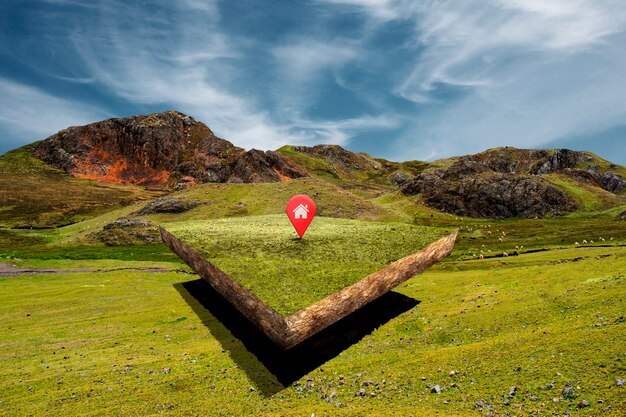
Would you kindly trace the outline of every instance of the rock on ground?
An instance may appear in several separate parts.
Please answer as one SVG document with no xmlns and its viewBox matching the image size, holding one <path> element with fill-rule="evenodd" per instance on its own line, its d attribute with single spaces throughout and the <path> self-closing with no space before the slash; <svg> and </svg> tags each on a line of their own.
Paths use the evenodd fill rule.
<svg viewBox="0 0 626 417">
<path fill-rule="evenodd" d="M 176 214 L 188 211 L 199 206 L 203 202 L 196 200 L 183 200 L 170 197 L 163 197 L 149 203 L 144 206 L 137 214 L 140 215 L 146 215 L 160 213 L 174 213 Z"/>
</svg>

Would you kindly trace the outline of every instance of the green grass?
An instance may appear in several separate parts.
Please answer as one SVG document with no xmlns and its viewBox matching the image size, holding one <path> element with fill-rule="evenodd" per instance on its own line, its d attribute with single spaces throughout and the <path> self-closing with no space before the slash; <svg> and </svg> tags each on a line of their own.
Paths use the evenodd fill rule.
<svg viewBox="0 0 626 417">
<path fill-rule="evenodd" d="M 501 255 L 505 252 L 511 254 L 515 252 L 522 253 L 535 250 L 565 248 L 575 248 L 576 241 L 582 246 L 607 246 L 626 245 L 626 222 L 603 218 L 593 219 L 584 219 L 572 217 L 539 220 L 525 219 L 479 222 L 472 220 L 467 220 L 463 222 L 459 239 L 452 256 L 463 258 L 476 258 L 482 251 L 484 256 L 490 256 Z"/>
<path fill-rule="evenodd" d="M 514 258 L 462 262 L 468 267 L 455 271 L 458 262 L 443 263 L 401 286 L 398 291 L 422 303 L 387 323 L 292 386 L 280 388 L 274 377 L 209 313 L 197 315 L 173 286 L 193 277 L 174 273 L 152 274 L 132 271 L 28 276 L 0 279 L 0 359 L 4 365 L 0 382 L 0 413 L 4 415 L 203 415 L 338 416 L 481 415 L 485 413 L 527 415 L 533 414 L 622 415 L 626 410 L 623 390 L 614 383 L 626 373 L 625 333 L 623 313 L 626 309 L 626 252 L 619 248 L 583 248 L 529 254 Z M 562 399 L 561 389 L 574 386 L 575 399 Z M 507 406 L 504 401 L 512 385 L 519 388 Z M 592 406 L 577 411 L 576 403 L 587 400 Z M 441 394 L 430 393 L 430 386 L 437 384 L 444 389 Z M 365 388 L 366 397 L 354 395 Z M 323 399 L 334 392 L 329 403 Z M 476 402 L 489 408 L 477 409 Z"/>
<path fill-rule="evenodd" d="M 0 227 L 11 227 L 32 228 L 55 227 L 81 221 L 135 201 L 148 199 L 161 195 L 162 191 L 148 190 L 140 187 L 109 184 L 83 180 L 68 176 L 63 171 L 50 167 L 30 154 L 30 145 L 0 156 Z"/>
<path fill-rule="evenodd" d="M 316 178 L 303 178 L 285 182 L 261 184 L 203 184 L 178 193 L 173 194 L 173 197 L 192 200 L 198 200 L 204 203 L 189 212 L 180 214 L 162 214 L 146 216 L 146 218 L 158 222 L 175 222 L 199 219 L 226 217 L 242 217 L 254 215 L 275 214 L 284 213 L 287 201 L 296 194 L 308 194 L 316 203 L 318 216 L 325 217 L 337 217 L 370 220 L 385 220 L 398 221 L 403 219 L 403 214 L 395 210 L 380 206 L 369 200 L 330 183 Z"/>
<path fill-rule="evenodd" d="M 461 231 L 452 256 L 395 290 L 422 303 L 397 317 L 289 387 L 281 387 L 277 380 L 216 318 L 179 294 L 179 285 L 197 277 L 181 273 L 149 273 L 119 268 L 161 268 L 190 271 L 162 244 L 109 247 L 89 237 L 108 223 L 137 211 L 154 192 L 135 187 L 121 187 L 70 178 L 35 159 L 23 148 L 0 157 L 0 180 L 0 227 L 68 226 L 42 230 L 0 228 L 0 261 L 27 267 L 66 269 L 103 269 L 109 272 L 54 274 L 0 278 L 0 415 L 211 415 L 323 416 L 496 415 L 626 415 L 625 388 L 615 386 L 616 378 L 626 378 L 626 331 L 623 317 L 626 306 L 626 222 L 614 220 L 626 207 L 619 197 L 576 183 L 560 175 L 547 179 L 578 200 L 580 209 L 562 218 L 531 220 L 472 219 L 443 213 L 425 206 L 418 196 L 407 197 L 392 189 L 377 175 L 341 180 L 320 159 L 305 160 L 315 177 L 272 184 L 204 184 L 171 195 L 176 198 L 201 200 L 204 204 L 186 213 L 144 216 L 189 243 L 285 315 L 314 302 L 457 228 Z M 285 201 L 298 192 L 310 195 L 317 202 L 318 214 L 303 240 L 298 240 L 284 213 Z M 404 172 L 426 169 L 421 162 L 393 165 Z M 576 398 L 562 399 L 561 389 L 574 386 Z M 429 392 L 434 383 L 444 388 L 440 395 Z M 590 408 L 576 409 L 581 400 L 590 401 Z M 512 385 L 519 390 L 504 404 Z M 430 166 L 449 166 L 454 158 Z M 601 170 L 611 166 L 600 160 Z M 354 395 L 364 388 L 366 396 Z"/>
<path fill-rule="evenodd" d="M 624 202 L 624 200 L 619 198 L 617 195 L 594 186 L 579 182 L 562 174 L 551 174 L 545 176 L 547 180 L 559 189 L 575 199 L 578 208 L 575 213 L 579 214 L 605 210 Z"/>
<path fill-rule="evenodd" d="M 278 153 L 288 158 L 297 164 L 305 168 L 310 175 L 314 175 L 318 177 L 329 179 L 329 178 L 340 179 L 341 177 L 333 165 L 327 161 L 321 158 L 317 158 L 304 153 L 295 151 L 291 145 L 286 145 L 275 151 Z"/>
<path fill-rule="evenodd" d="M 0 260 L 11 260 L 15 258 L 25 260 L 94 260 L 110 259 L 122 261 L 155 261 L 164 260 L 178 262 L 178 258 L 163 245 L 153 245 L 115 246 L 116 247 L 100 246 L 33 246 L 17 248 L 0 248 Z"/>
<path fill-rule="evenodd" d="M 398 223 L 380 223 L 341 219 L 315 218 L 301 241 L 284 214 L 241 218 L 177 223 L 166 226 L 169 231 L 191 246 L 232 276 L 283 315 L 289 315 L 353 283 L 402 257 L 415 252 L 445 234 L 444 230 Z"/>
</svg>

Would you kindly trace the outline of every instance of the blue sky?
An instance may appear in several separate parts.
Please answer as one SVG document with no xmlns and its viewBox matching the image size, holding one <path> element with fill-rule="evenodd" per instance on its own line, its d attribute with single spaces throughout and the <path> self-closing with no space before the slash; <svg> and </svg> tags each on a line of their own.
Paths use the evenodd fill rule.
<svg viewBox="0 0 626 417">
<path fill-rule="evenodd" d="M 626 165 L 626 37 L 626 9 L 622 0 L 503 0 L 423 1 L 388 0 L 246 1 L 191 0 L 130 2 L 118 0 L 21 0 L 0 2 L 0 153 L 50 135 L 66 127 L 114 117 L 173 109 L 182 111 L 209 125 L 215 133 L 244 148 L 275 149 L 285 144 L 333 143 L 393 160 L 432 159 L 475 152 L 504 145 L 526 148 L 563 147 L 591 150 L 612 161 Z"/>
</svg>

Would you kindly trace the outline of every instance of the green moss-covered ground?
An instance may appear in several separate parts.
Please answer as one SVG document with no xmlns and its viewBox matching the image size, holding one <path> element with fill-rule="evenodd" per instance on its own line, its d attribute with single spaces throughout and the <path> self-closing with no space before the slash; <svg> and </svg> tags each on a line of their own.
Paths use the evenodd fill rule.
<svg viewBox="0 0 626 417">
<path fill-rule="evenodd" d="M 401 286 L 397 291 L 422 303 L 397 317 L 289 387 L 282 387 L 271 373 L 209 313 L 198 314 L 183 298 L 175 286 L 194 278 L 188 274 L 127 271 L 27 276 L 0 279 L 0 359 L 3 365 L 0 381 L 0 413 L 11 416 L 34 415 L 224 415 L 315 416 L 501 415 L 509 412 L 513 415 L 623 415 L 626 409 L 624 389 L 615 383 L 626 374 L 626 333 L 624 329 L 626 252 L 621 248 L 573 248 L 522 255 L 514 258 L 445 262 Z M 142 266 L 139 262 L 117 261 L 115 265 Z M 571 386 L 572 395 L 564 398 L 562 390 Z M 581 401 L 589 401 L 590 407 L 576 408 Z M 442 393 L 431 393 L 436 384 Z"/>
<path fill-rule="evenodd" d="M 401 258 L 415 252 L 441 237 L 445 230 L 399 223 L 382 223 L 318 217 L 314 219 L 303 239 L 299 239 L 285 214 L 204 221 L 193 221 L 174 224 L 167 229 L 202 254 L 253 292 L 281 314 L 287 316 L 351 284 Z"/>
<path fill-rule="evenodd" d="M 329 360 L 285 387 L 218 319 L 185 292 L 182 285 L 198 278 L 163 244 L 107 246 L 92 236 L 119 217 L 132 218 L 143 204 L 119 205 L 149 197 L 150 191 L 71 180 L 35 164 L 32 176 L 25 171 L 25 184 L 34 190 L 41 180 L 48 199 L 12 188 L 7 176 L 0 185 L 0 193 L 14 200 L 0 212 L 0 226 L 28 226 L 27 219 L 40 218 L 42 225 L 74 224 L 47 230 L 0 228 L 0 261 L 21 267 L 57 269 L 59 273 L 0 277 L 0 416 L 61 415 L 336 416 L 598 415 L 619 416 L 626 414 L 626 390 L 616 382 L 626 378 L 626 275 L 626 222 L 615 220 L 626 207 L 621 199 L 556 176 L 549 179 L 579 201 L 581 209 L 562 218 L 518 220 L 469 219 L 439 212 L 421 204 L 419 199 L 370 183 L 319 177 L 274 184 L 206 184 L 173 194 L 174 198 L 201 200 L 203 204 L 185 213 L 143 216 L 173 232 L 284 314 L 297 310 L 456 229 L 460 231 L 452 256 L 394 290 L 420 303 L 377 328 Z M 300 242 L 283 212 L 287 199 L 297 193 L 312 195 L 320 213 Z M 2 160 L 26 169 L 36 163 L 21 151 Z M 18 216 L 20 203 L 38 217 Z M 169 272 L 144 272 L 145 268 L 158 268 Z M 83 211 L 81 199 L 94 205 Z M 80 268 L 96 272 L 69 272 Z"/>
</svg>

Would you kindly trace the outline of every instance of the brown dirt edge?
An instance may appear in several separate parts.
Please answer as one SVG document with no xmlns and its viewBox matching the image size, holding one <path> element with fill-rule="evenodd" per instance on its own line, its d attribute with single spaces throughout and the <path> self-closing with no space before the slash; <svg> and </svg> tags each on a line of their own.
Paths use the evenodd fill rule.
<svg viewBox="0 0 626 417">
<path fill-rule="evenodd" d="M 410 278 L 420 273 L 449 255 L 452 251 L 458 234 L 458 230 L 436 241 L 419 251 L 398 260 L 382 269 L 367 276 L 356 283 L 344 288 L 301 310 L 288 317 L 284 317 L 246 288 L 160 226 L 161 237 L 164 243 L 227 301 L 280 348 L 284 351 L 291 349 L 385 294 Z"/>
</svg>

